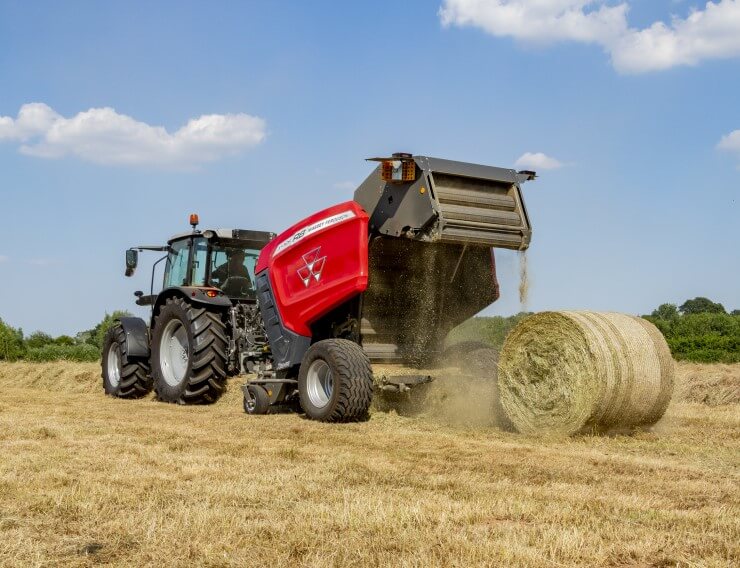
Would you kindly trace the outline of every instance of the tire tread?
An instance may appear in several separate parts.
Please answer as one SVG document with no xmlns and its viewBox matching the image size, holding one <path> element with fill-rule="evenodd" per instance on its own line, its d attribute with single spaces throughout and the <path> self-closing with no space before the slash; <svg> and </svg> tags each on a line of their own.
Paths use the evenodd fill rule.
<svg viewBox="0 0 740 568">
<path fill-rule="evenodd" d="M 149 362 L 146 358 L 134 357 L 129 357 L 126 351 L 126 336 L 123 327 L 120 323 L 116 323 L 108 330 L 104 345 L 107 346 L 112 343 L 117 343 L 121 352 L 121 379 L 117 391 L 109 394 L 118 398 L 131 399 L 140 398 L 150 393 L 153 387 L 153 380 L 151 376 Z M 107 360 L 107 349 L 102 356 L 101 365 L 103 377 L 105 377 Z"/>
<path fill-rule="evenodd" d="M 160 390 L 160 381 L 155 381 L 155 389 L 160 400 L 185 404 L 208 404 L 217 401 L 225 390 L 227 377 L 226 368 L 226 359 L 227 343 L 226 326 L 219 314 L 204 307 L 195 307 L 181 297 L 167 298 L 166 306 L 176 305 L 185 312 L 193 339 L 190 358 L 191 362 L 187 387 L 177 400 L 172 400 Z M 155 328 L 160 324 L 157 320 L 162 316 L 158 315 L 155 319 Z"/>
</svg>

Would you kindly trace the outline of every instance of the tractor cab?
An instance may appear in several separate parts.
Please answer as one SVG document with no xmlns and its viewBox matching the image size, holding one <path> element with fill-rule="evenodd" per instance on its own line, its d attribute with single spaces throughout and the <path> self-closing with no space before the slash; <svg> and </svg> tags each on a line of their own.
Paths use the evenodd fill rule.
<svg viewBox="0 0 740 568">
<path fill-rule="evenodd" d="M 140 246 L 128 250 L 126 256 L 126 276 L 132 276 L 138 262 L 138 251 L 149 250 L 166 252 L 165 265 L 162 291 L 175 288 L 193 288 L 198 290 L 198 296 L 205 290 L 207 297 L 226 296 L 232 301 L 256 303 L 255 268 L 260 251 L 274 237 L 274 233 L 239 229 L 210 229 L 203 231 L 197 229 L 198 215 L 191 215 L 190 222 L 193 228 L 192 232 L 177 234 L 170 238 L 166 247 L 156 246 Z M 150 305 L 157 299 L 153 291 L 149 297 L 137 292 L 139 305 Z"/>
<path fill-rule="evenodd" d="M 178 287 L 199 287 L 216 288 L 233 300 L 256 301 L 255 278 L 255 266 L 261 249 L 272 238 L 272 234 L 254 231 L 223 229 L 215 229 L 183 235 L 177 235 L 168 241 L 168 253 L 165 268 L 163 288 Z"/>
</svg>

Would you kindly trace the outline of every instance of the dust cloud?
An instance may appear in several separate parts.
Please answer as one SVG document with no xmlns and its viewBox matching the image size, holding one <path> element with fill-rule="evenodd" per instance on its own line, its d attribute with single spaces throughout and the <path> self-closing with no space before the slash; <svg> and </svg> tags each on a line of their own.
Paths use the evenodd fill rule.
<svg viewBox="0 0 740 568">
<path fill-rule="evenodd" d="M 405 374 L 428 374 L 435 378 L 432 383 L 415 387 L 410 392 L 401 394 L 377 392 L 374 403 L 375 409 L 382 411 L 394 411 L 401 415 L 415 416 L 421 419 L 458 427 L 496 427 L 507 430 L 511 429 L 511 425 L 501 407 L 498 394 L 497 369 L 498 352 L 474 341 L 461 344 L 461 348 L 448 356 L 440 367 L 429 370 L 417 370 L 400 367 L 376 367 L 375 372 L 377 377 L 385 373 L 398 375 Z"/>
</svg>

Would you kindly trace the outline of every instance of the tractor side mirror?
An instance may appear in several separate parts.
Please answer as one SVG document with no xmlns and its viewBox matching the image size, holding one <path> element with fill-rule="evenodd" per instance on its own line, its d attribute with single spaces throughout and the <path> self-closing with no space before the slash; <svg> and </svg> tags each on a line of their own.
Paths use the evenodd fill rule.
<svg viewBox="0 0 740 568">
<path fill-rule="evenodd" d="M 129 277 L 133 275 L 138 264 L 138 250 L 130 249 L 126 251 L 125 259 L 126 263 L 126 267 L 125 276 Z"/>
</svg>

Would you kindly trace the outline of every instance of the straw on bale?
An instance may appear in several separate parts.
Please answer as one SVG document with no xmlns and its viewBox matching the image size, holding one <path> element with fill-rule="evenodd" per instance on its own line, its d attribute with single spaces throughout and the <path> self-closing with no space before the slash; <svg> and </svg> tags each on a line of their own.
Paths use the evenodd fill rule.
<svg viewBox="0 0 740 568">
<path fill-rule="evenodd" d="M 654 424 L 662 417 L 670 401 L 674 382 L 674 364 L 668 347 L 661 333 L 648 321 L 625 314 L 565 311 L 538 313 L 520 322 L 506 338 L 499 360 L 499 386 L 502 406 L 517 430 L 524 433 L 549 432 L 572 434 L 583 432 L 599 432 Z"/>
</svg>

